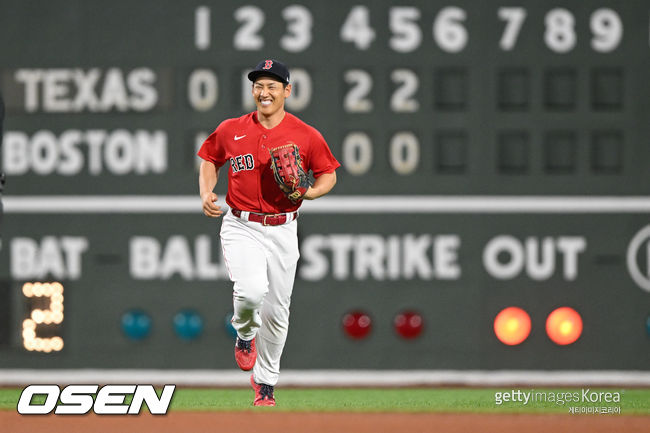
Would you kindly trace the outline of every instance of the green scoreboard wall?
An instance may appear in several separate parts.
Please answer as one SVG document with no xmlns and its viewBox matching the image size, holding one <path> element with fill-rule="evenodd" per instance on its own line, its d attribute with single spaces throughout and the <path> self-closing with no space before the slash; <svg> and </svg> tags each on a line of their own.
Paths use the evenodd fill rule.
<svg viewBox="0 0 650 433">
<path fill-rule="evenodd" d="M 286 108 L 320 130 L 341 163 L 336 188 L 328 197 L 306 204 L 298 224 L 302 255 L 292 301 L 291 326 L 283 363 L 284 368 L 647 369 L 650 364 L 650 216 L 650 6 L 644 1 L 482 1 L 344 2 L 126 1 L 41 2 L 1 0 L 0 86 L 6 106 L 1 168 L 6 174 L 0 257 L 0 367 L 101 367 L 232 368 L 232 338 L 225 325 L 232 306 L 231 290 L 218 241 L 219 221 L 203 217 L 197 193 L 197 147 L 221 120 L 254 110 L 246 71 L 264 58 L 282 59 L 291 67 L 293 91 Z M 493 332 L 494 316 L 511 305 L 528 311 L 533 326 L 529 337 L 517 346 L 502 345 Z M 544 321 L 555 308 L 573 307 L 583 317 L 583 333 L 575 343 L 560 347 L 547 338 Z M 350 340 L 341 329 L 342 316 L 357 309 L 368 313 L 373 328 L 365 339 Z M 395 316 L 403 310 L 416 310 L 425 321 L 421 336 L 402 340 L 392 327 Z M 203 334 L 189 341 L 175 335 L 173 317 L 188 308 L 203 318 Z M 137 341 L 127 337 L 120 326 L 125 312 L 141 309 L 150 319 L 150 334 Z M 25 283 L 60 282 L 46 293 L 34 293 Z M 36 310 L 50 318 L 27 323 Z M 35 341 L 53 341 L 46 353 Z M 225 196 L 225 178 L 216 191 Z"/>
</svg>

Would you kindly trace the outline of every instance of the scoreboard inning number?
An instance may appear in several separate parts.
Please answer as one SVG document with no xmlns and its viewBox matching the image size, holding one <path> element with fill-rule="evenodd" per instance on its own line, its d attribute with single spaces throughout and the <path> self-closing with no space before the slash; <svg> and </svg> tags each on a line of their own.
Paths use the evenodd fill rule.
<svg viewBox="0 0 650 433">
<path fill-rule="evenodd" d="M 468 18 L 468 11 L 455 5 L 441 8 L 433 19 L 431 30 L 432 38 L 438 48 L 446 53 L 458 53 L 464 50 L 471 36 L 465 24 Z M 419 8 L 410 6 L 393 6 L 388 9 L 388 25 L 391 36 L 387 44 L 389 48 L 398 53 L 413 52 L 422 46 L 424 39 L 420 22 L 422 14 Z M 294 53 L 305 51 L 312 44 L 314 16 L 307 7 L 295 4 L 282 9 L 282 16 L 286 24 L 286 31 L 278 42 L 280 47 L 287 52 Z M 235 9 L 233 17 L 240 24 L 233 36 L 232 43 L 234 48 L 240 51 L 258 51 L 265 48 L 266 41 L 263 32 L 266 19 L 266 13 L 258 6 L 248 5 Z M 544 43 L 552 51 L 558 53 L 568 53 L 577 46 L 576 19 L 572 12 L 564 8 L 553 8 L 544 15 Z M 589 20 L 591 34 L 590 47 L 597 52 L 611 52 L 619 46 L 623 35 L 623 24 L 617 12 L 609 8 L 600 8 L 591 13 Z M 349 44 L 362 51 L 370 49 L 378 35 L 372 24 L 371 12 L 368 6 L 358 5 L 351 8 L 340 27 L 339 36 L 341 42 Z M 522 7 L 500 7 L 496 12 L 496 20 L 504 25 L 499 42 L 500 49 L 507 52 L 514 49 L 527 19 L 527 10 Z M 211 44 L 211 9 L 205 6 L 195 9 L 195 47 L 200 50 L 207 50 Z"/>
</svg>

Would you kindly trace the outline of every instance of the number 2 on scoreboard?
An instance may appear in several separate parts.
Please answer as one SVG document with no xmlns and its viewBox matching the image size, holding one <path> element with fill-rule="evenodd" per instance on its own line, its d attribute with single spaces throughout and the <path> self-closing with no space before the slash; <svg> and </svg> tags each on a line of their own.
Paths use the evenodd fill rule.
<svg viewBox="0 0 650 433">
<path fill-rule="evenodd" d="M 47 283 L 37 282 L 28 282 L 23 284 L 22 291 L 25 297 L 30 300 L 32 305 L 30 309 L 29 317 L 24 320 L 22 328 L 23 345 L 28 351 L 43 352 L 48 353 L 61 351 L 64 344 L 63 340 L 60 336 L 44 337 L 37 336 L 37 326 L 48 325 L 60 325 L 63 321 L 63 285 L 58 282 Z M 47 304 L 47 308 L 34 308 L 34 304 Z"/>
</svg>

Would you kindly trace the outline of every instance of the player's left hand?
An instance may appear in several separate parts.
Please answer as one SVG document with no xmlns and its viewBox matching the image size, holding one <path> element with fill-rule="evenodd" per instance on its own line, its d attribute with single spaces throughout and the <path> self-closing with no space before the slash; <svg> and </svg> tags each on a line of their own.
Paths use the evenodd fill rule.
<svg viewBox="0 0 650 433">
<path fill-rule="evenodd" d="M 285 194 L 289 200 L 295 203 L 301 200 L 306 199 L 307 199 L 307 192 L 308 192 L 310 188 L 308 185 L 305 187 L 297 187 L 292 191 L 285 192 Z"/>
<path fill-rule="evenodd" d="M 330 173 L 325 173 L 316 178 L 314 184 L 310 186 L 302 196 L 301 199 L 306 200 L 314 200 L 328 193 L 333 187 L 336 183 L 336 175 L 335 171 Z"/>
</svg>

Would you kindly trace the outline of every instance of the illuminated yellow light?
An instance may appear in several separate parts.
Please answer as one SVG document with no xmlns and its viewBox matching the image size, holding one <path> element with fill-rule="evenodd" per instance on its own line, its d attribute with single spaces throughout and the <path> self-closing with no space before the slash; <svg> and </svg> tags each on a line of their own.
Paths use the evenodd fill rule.
<svg viewBox="0 0 650 433">
<path fill-rule="evenodd" d="M 59 312 L 54 312 L 52 315 L 52 323 L 56 324 L 60 324 L 63 320 L 64 316 L 63 313 Z"/>
<path fill-rule="evenodd" d="M 30 329 L 35 330 L 36 326 L 36 323 L 31 319 L 25 319 L 23 322 L 23 328 L 26 329 Z"/>
<path fill-rule="evenodd" d="M 33 287 L 32 283 L 25 283 L 23 286 L 22 290 L 24 295 L 29 298 L 33 297 Z"/>
<path fill-rule="evenodd" d="M 35 350 L 34 339 L 24 340 L 24 347 L 29 351 L 33 351 Z"/>
<path fill-rule="evenodd" d="M 560 328 L 559 330 L 561 334 L 566 335 L 570 334 L 571 333 L 573 329 L 573 324 L 570 322 L 566 321 L 561 323 Z"/>
<path fill-rule="evenodd" d="M 526 311 L 520 308 L 512 306 L 504 309 L 496 316 L 493 326 L 496 337 L 504 344 L 509 345 L 517 345 L 526 340 L 530 333 L 531 329 L 531 322 L 530 317 Z"/>
<path fill-rule="evenodd" d="M 35 338 L 36 334 L 34 330 L 30 329 L 24 329 L 22 333 L 23 339 L 26 340 L 30 340 Z"/>
<path fill-rule="evenodd" d="M 54 282 L 53 284 L 52 282 L 52 287 L 54 294 L 56 294 L 61 295 L 63 292 L 63 288 L 62 284 L 58 282 Z"/>
<path fill-rule="evenodd" d="M 52 296 L 53 292 L 53 289 L 51 284 L 46 283 L 43 287 L 43 296 L 48 297 Z"/>
<path fill-rule="evenodd" d="M 513 318 L 509 318 L 506 325 L 508 331 L 512 333 L 516 332 L 518 329 L 520 325 L 518 319 Z"/>
<path fill-rule="evenodd" d="M 52 341 L 52 346 L 54 351 L 60 351 L 63 349 L 64 343 L 63 339 L 60 337 L 54 337 L 50 340 Z"/>
<path fill-rule="evenodd" d="M 33 296 L 40 297 L 43 295 L 43 284 L 41 283 L 34 283 L 33 286 L 32 290 L 33 292 Z"/>
<path fill-rule="evenodd" d="M 546 323 L 546 330 L 547 334 L 552 341 L 559 345 L 568 345 L 573 343 L 580 338 L 583 328 L 582 318 L 578 312 L 569 307 L 560 307 L 553 311 L 548 317 Z"/>
<path fill-rule="evenodd" d="M 31 314 L 31 318 L 33 319 L 35 323 L 39 324 L 43 323 L 44 319 L 44 313 L 42 310 L 38 309 L 34 309 Z"/>
<path fill-rule="evenodd" d="M 64 298 L 63 299 L 63 295 L 58 293 L 55 293 L 51 295 L 51 303 L 62 303 Z"/>
</svg>

